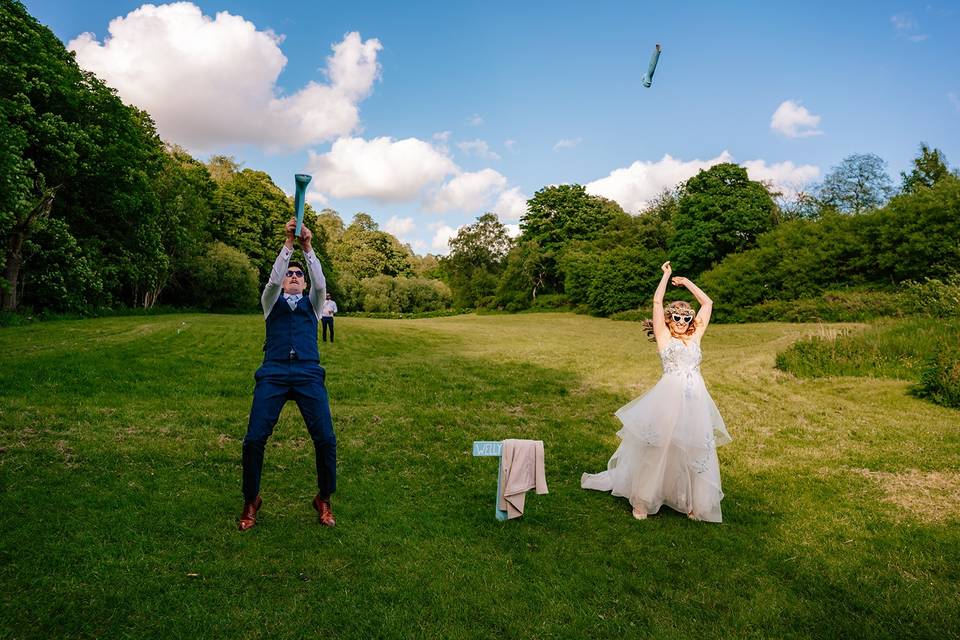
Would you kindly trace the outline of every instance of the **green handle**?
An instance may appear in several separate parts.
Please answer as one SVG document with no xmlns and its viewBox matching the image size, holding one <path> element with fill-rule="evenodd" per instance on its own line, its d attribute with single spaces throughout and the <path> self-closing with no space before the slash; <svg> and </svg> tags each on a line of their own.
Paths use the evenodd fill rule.
<svg viewBox="0 0 960 640">
<path fill-rule="evenodd" d="M 301 232 L 302 223 L 304 214 L 304 202 L 306 189 L 313 176 L 305 174 L 295 174 L 296 187 L 295 198 L 295 208 L 296 220 L 295 237 L 299 237 Z"/>
</svg>

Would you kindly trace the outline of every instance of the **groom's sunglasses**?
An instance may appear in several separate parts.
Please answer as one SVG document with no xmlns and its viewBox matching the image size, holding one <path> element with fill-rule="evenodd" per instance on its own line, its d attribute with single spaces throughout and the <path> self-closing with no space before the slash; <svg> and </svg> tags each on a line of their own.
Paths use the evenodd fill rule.
<svg viewBox="0 0 960 640">
<path fill-rule="evenodd" d="M 291 277 L 295 276 L 301 279 L 304 275 L 303 271 L 299 270 L 289 270 L 287 271 L 286 272 L 286 277 Z"/>
<path fill-rule="evenodd" d="M 693 319 L 693 315 L 686 315 L 672 314 L 672 318 L 674 322 L 682 322 L 689 323 Z"/>
</svg>

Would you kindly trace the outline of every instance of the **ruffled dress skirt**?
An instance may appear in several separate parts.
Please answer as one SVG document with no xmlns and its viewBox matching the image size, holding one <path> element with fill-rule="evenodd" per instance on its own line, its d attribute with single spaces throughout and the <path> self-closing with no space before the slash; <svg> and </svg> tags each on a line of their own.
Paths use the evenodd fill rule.
<svg viewBox="0 0 960 640">
<path fill-rule="evenodd" d="M 720 522 L 722 493 L 717 447 L 731 440 L 717 407 L 707 391 L 698 368 L 686 368 L 666 373 L 650 391 L 620 408 L 616 413 L 623 426 L 617 433 L 622 442 L 609 461 L 605 472 L 594 474 L 584 473 L 580 481 L 583 488 L 611 492 L 616 496 L 626 497 L 636 510 L 654 515 L 664 504 L 677 511 L 705 521 Z"/>
</svg>

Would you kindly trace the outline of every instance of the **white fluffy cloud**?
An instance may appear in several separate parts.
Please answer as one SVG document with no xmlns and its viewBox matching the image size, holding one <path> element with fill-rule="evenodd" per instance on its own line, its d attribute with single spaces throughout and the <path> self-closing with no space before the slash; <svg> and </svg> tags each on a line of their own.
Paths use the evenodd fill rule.
<svg viewBox="0 0 960 640">
<path fill-rule="evenodd" d="M 389 233 L 399 238 L 411 232 L 415 227 L 414 221 L 412 217 L 407 217 L 401 218 L 397 216 L 392 216 L 384 225 L 384 230 Z"/>
<path fill-rule="evenodd" d="M 657 162 L 636 161 L 628 167 L 614 170 L 607 177 L 588 183 L 586 188 L 589 193 L 606 197 L 617 202 L 629 213 L 637 213 L 645 208 L 657 196 L 666 189 L 671 189 L 699 172 L 720 163 L 733 162 L 733 156 L 724 151 L 713 159 L 682 161 L 667 155 Z M 783 193 L 785 197 L 792 197 L 804 186 L 819 176 L 820 169 L 813 165 L 795 165 L 789 161 L 768 165 L 763 159 L 742 162 L 751 179 L 764 182 Z"/>
<path fill-rule="evenodd" d="M 439 182 L 446 176 L 457 172 L 457 167 L 448 156 L 428 143 L 415 138 L 395 140 L 386 136 L 367 140 L 360 138 L 342 138 L 336 141 L 328 153 L 318 154 L 311 151 L 308 165 L 317 190 L 337 198 L 349 198 L 360 197 L 392 202 L 415 200 L 426 186 Z"/>
<path fill-rule="evenodd" d="M 741 163 L 747 170 L 750 179 L 765 183 L 774 190 L 782 193 L 784 198 L 789 199 L 795 198 L 797 194 L 819 177 L 821 169 L 814 165 L 795 165 L 790 161 L 768 164 L 763 160 L 752 160 Z"/>
<path fill-rule="evenodd" d="M 431 242 L 431 248 L 437 253 L 444 255 L 448 254 L 450 250 L 448 242 L 451 238 L 457 235 L 459 228 L 454 228 L 442 222 L 430 225 L 430 229 L 434 231 L 434 235 Z"/>
<path fill-rule="evenodd" d="M 553 150 L 556 151 L 567 148 L 573 148 L 579 145 L 583 138 L 578 138 L 572 139 L 561 139 L 554 145 Z"/>
<path fill-rule="evenodd" d="M 479 139 L 471 141 L 461 142 L 457 144 L 458 148 L 467 155 L 473 155 L 484 159 L 493 160 L 500 160 L 501 158 L 498 154 L 491 150 L 487 142 Z"/>
<path fill-rule="evenodd" d="M 501 192 L 492 210 L 499 215 L 501 220 L 508 221 L 518 221 L 527 211 L 527 198 L 517 186 L 512 188 Z"/>
<path fill-rule="evenodd" d="M 665 189 L 671 189 L 681 182 L 686 180 L 701 170 L 723 162 L 732 162 L 732 156 L 725 151 L 713 159 L 683 161 L 666 154 L 658 162 L 636 161 L 628 167 L 616 169 L 606 177 L 588 183 L 585 188 L 589 193 L 606 197 L 619 203 L 627 212 L 637 213 Z"/>
<path fill-rule="evenodd" d="M 329 203 L 328 198 L 321 193 L 310 188 L 309 187 L 306 195 L 306 199 L 312 206 L 326 207 Z"/>
<path fill-rule="evenodd" d="M 770 119 L 770 128 L 776 132 L 788 138 L 806 137 L 810 136 L 821 135 L 822 131 L 817 128 L 820 123 L 821 117 L 810 112 L 798 102 L 787 100 L 780 104 Z"/>
<path fill-rule="evenodd" d="M 472 212 L 483 208 L 505 189 L 508 180 L 497 171 L 488 168 L 477 172 L 471 172 L 461 173 L 444 184 L 425 204 L 426 209 L 435 212 L 462 211 Z"/>
<path fill-rule="evenodd" d="M 260 30 L 250 21 L 222 10 L 211 18 L 189 1 L 156 6 L 149 3 L 109 22 L 109 36 L 99 43 L 94 34 L 84 33 L 68 43 L 67 48 L 76 52 L 77 64 L 104 79 L 126 101 L 146 110 L 154 117 L 161 136 L 195 150 L 207 150 L 221 144 L 249 143 L 272 148 L 297 148 L 326 141 L 351 133 L 359 124 L 358 103 L 368 96 L 381 70 L 376 56 L 382 47 L 377 39 L 362 40 L 358 32 L 347 33 L 342 41 L 332 46 L 333 53 L 326 61 L 327 84 L 312 81 L 290 95 L 283 96 L 276 82 L 287 61 L 280 48 L 282 37 L 269 30 Z"/>
</svg>

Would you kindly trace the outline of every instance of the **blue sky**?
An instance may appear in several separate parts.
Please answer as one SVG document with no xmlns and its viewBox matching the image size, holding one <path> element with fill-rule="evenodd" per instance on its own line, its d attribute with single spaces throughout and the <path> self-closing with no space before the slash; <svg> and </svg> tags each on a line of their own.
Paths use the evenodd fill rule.
<svg viewBox="0 0 960 640">
<path fill-rule="evenodd" d="M 485 211 L 494 210 L 506 224 L 517 225 L 524 200 L 546 185 L 577 182 L 635 212 L 657 193 L 713 163 L 730 160 L 745 164 L 753 178 L 767 180 L 788 194 L 818 181 L 848 154 L 873 152 L 887 161 L 892 178 L 907 168 L 921 140 L 942 149 L 953 167 L 960 165 L 960 4 L 943 2 L 802 3 L 488 2 L 277 3 L 221 1 L 152 6 L 120 1 L 60 2 L 27 0 L 28 11 L 77 51 L 78 62 L 104 78 L 125 99 L 151 112 L 164 139 L 183 145 L 201 160 L 215 153 L 231 155 L 251 168 L 265 170 L 289 193 L 296 171 L 314 174 L 310 202 L 336 209 L 346 220 L 363 210 L 421 253 L 444 252 L 447 237 Z M 664 46 L 652 88 L 640 84 L 655 42 Z"/>
</svg>

